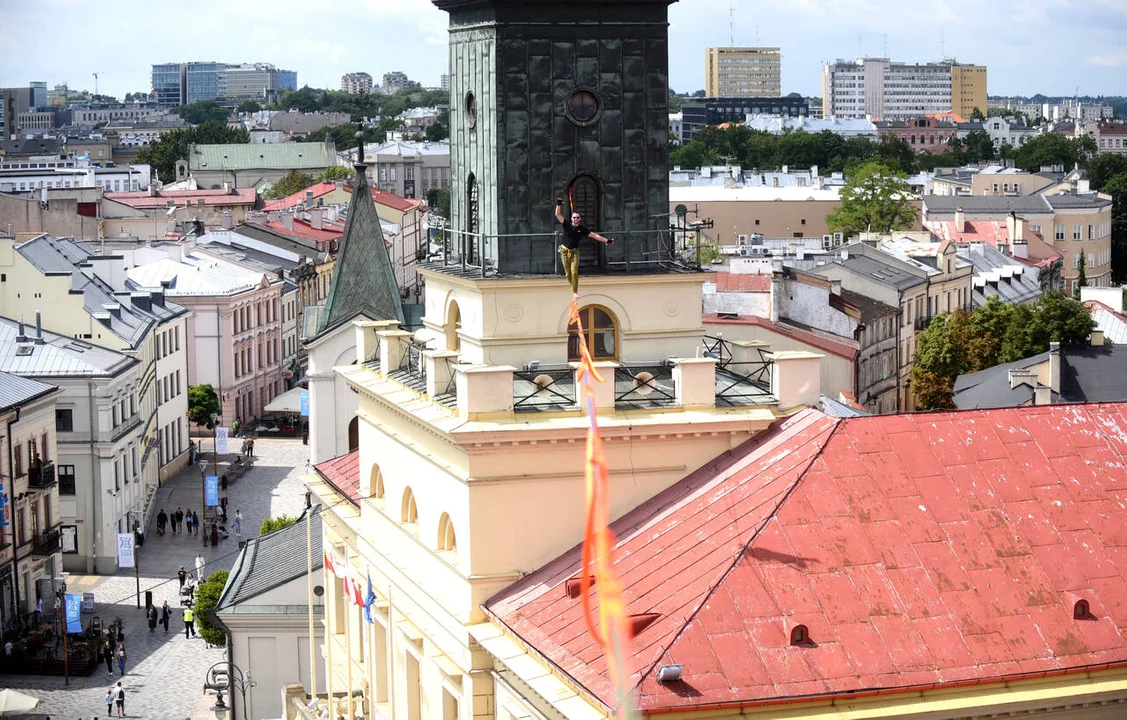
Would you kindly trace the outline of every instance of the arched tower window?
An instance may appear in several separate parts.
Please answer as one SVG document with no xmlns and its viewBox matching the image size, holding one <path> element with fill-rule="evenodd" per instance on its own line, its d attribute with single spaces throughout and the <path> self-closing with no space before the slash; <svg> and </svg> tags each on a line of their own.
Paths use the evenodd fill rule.
<svg viewBox="0 0 1127 720">
<path fill-rule="evenodd" d="M 579 212 L 583 217 L 583 224 L 595 231 L 601 231 L 601 191 L 597 179 L 590 175 L 582 174 L 574 178 L 568 188 L 568 196 L 571 201 L 573 212 Z"/>
<path fill-rule="evenodd" d="M 456 551 L 456 537 L 452 521 L 447 513 L 443 513 L 439 522 L 437 546 L 439 550 L 446 551 Z"/>
<path fill-rule="evenodd" d="M 618 356 L 617 320 L 607 308 L 596 305 L 590 305 L 580 309 L 580 318 L 586 339 L 588 352 L 594 360 L 616 360 Z M 580 337 L 577 326 L 573 323 L 569 325 L 568 348 L 569 362 L 580 361 Z"/>
<path fill-rule="evenodd" d="M 404 490 L 402 503 L 401 516 L 401 522 L 405 524 L 415 524 L 418 522 L 416 501 L 412 490 L 409 487 Z"/>
<path fill-rule="evenodd" d="M 382 499 L 384 496 L 384 487 L 381 469 L 378 464 L 374 464 L 371 470 L 367 496 L 373 499 Z"/>
<path fill-rule="evenodd" d="M 467 262 L 476 264 L 478 255 L 477 250 L 480 246 L 480 238 L 475 235 L 480 232 L 480 208 L 479 187 L 474 174 L 470 173 L 466 185 L 466 232 L 463 253 Z"/>
<path fill-rule="evenodd" d="M 445 324 L 446 350 L 455 352 L 460 351 L 460 340 L 458 333 L 461 327 L 460 309 L 456 301 L 452 301 L 449 306 Z"/>
</svg>

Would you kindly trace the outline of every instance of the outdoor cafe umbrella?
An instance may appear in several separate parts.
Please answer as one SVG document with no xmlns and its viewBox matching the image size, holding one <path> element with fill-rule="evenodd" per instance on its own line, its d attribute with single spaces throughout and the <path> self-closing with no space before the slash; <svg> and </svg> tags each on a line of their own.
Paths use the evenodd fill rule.
<svg viewBox="0 0 1127 720">
<path fill-rule="evenodd" d="M 301 394 L 308 391 L 304 388 L 300 387 L 296 387 L 278 396 L 264 407 L 264 411 L 271 413 L 300 413 L 301 409 Z"/>
<path fill-rule="evenodd" d="M 0 690 L 0 716 L 23 714 L 35 709 L 40 701 L 36 698 L 10 689 Z"/>
</svg>

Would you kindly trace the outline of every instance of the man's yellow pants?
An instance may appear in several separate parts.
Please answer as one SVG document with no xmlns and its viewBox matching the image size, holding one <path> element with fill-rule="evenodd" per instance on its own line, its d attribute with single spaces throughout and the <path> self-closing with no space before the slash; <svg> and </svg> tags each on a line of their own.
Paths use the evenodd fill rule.
<svg viewBox="0 0 1127 720">
<path fill-rule="evenodd" d="M 563 245 L 559 245 L 559 252 L 562 264 L 567 278 L 570 284 L 574 294 L 578 294 L 580 252 L 578 248 L 572 250 Z"/>
</svg>

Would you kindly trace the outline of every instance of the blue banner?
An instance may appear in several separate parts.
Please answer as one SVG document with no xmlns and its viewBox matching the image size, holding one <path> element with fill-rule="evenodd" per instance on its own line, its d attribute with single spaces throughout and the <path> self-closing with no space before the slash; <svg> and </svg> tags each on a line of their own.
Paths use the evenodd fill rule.
<svg viewBox="0 0 1127 720">
<path fill-rule="evenodd" d="M 69 593 L 65 595 L 65 616 L 67 633 L 82 633 L 81 617 L 82 595 Z"/>
<path fill-rule="evenodd" d="M 5 491 L 2 477 L 0 477 L 0 527 L 9 527 L 7 502 L 8 504 L 7 494 Z"/>
<path fill-rule="evenodd" d="M 207 476 L 205 479 L 205 504 L 210 507 L 214 507 L 219 505 L 218 476 Z"/>
<path fill-rule="evenodd" d="M 300 415 L 303 417 L 308 417 L 310 413 L 309 408 L 309 391 L 303 391 L 300 395 Z"/>
</svg>

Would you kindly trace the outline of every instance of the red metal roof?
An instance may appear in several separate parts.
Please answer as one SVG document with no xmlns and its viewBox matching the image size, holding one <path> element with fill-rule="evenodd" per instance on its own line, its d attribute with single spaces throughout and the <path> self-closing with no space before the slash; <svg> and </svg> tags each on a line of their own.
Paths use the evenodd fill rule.
<svg viewBox="0 0 1127 720">
<path fill-rule="evenodd" d="M 148 191 L 130 192 L 106 192 L 104 198 L 136 208 L 165 208 L 170 200 L 177 206 L 183 206 L 187 201 L 194 207 L 201 199 L 205 206 L 255 205 L 257 194 L 255 188 L 241 188 L 230 192 L 220 189 L 204 190 L 158 191 L 151 197 Z"/>
<path fill-rule="evenodd" d="M 658 613 L 660 617 L 636 637 L 628 668 L 638 707 L 645 712 L 688 710 L 710 705 L 787 702 L 828 696 L 897 691 L 1073 670 L 1127 660 L 1127 404 L 1071 405 L 837 419 L 807 410 L 707 465 L 614 523 L 617 567 L 631 614 Z M 486 610 L 524 642 L 612 709 L 616 705 L 603 654 L 584 626 L 580 600 L 567 598 L 566 582 L 580 573 L 577 548 L 489 600 Z M 682 682 L 657 683 L 657 668 L 669 664 L 683 664 Z M 811 644 L 791 646 L 789 632 L 795 624 L 807 625 Z M 1092 618 L 1073 619 L 1074 598 L 1089 600 Z"/>
<path fill-rule="evenodd" d="M 310 224 L 299 219 L 295 218 L 293 222 L 293 229 L 287 229 L 281 221 L 259 222 L 248 222 L 247 225 L 257 225 L 268 228 L 278 234 L 322 243 L 341 239 L 344 230 L 338 225 L 326 223 L 324 229 L 318 230 L 313 228 Z"/>
<path fill-rule="evenodd" d="M 360 496 L 359 488 L 360 480 L 358 458 L 358 450 L 314 465 L 315 471 L 331 486 L 340 494 L 358 507 Z"/>
<path fill-rule="evenodd" d="M 725 272 L 718 272 L 715 279 L 717 292 L 771 292 L 772 276 L 763 274 L 737 274 Z"/>
<path fill-rule="evenodd" d="M 276 211 L 295 207 L 304 203 L 308 197 L 306 193 L 311 192 L 314 200 L 327 194 L 336 188 L 336 182 L 321 182 L 281 199 L 268 202 L 263 206 L 265 211 Z M 407 212 L 418 207 L 423 204 L 421 200 L 404 198 L 390 192 L 371 187 L 371 193 L 374 202 L 392 208 L 401 212 Z M 352 193 L 352 186 L 344 185 L 342 189 L 348 193 Z"/>
</svg>

